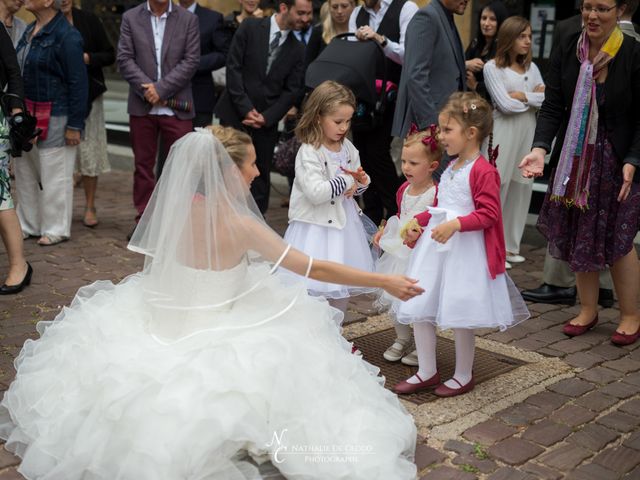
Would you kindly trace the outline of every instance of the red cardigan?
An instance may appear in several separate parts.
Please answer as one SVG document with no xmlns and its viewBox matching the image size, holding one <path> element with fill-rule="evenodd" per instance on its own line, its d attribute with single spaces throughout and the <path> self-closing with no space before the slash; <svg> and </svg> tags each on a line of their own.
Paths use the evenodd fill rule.
<svg viewBox="0 0 640 480">
<path fill-rule="evenodd" d="M 488 267 L 492 278 L 505 272 L 506 252 L 500 198 L 500 178 L 497 169 L 482 156 L 475 161 L 471 170 L 469 179 L 475 210 L 466 216 L 457 217 L 461 225 L 461 232 L 484 230 L 484 236 Z"/>
</svg>

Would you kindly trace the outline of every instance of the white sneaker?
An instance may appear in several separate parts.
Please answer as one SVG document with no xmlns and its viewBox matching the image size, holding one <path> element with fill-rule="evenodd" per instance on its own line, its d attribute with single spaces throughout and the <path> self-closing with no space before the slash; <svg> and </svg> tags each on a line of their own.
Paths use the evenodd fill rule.
<svg viewBox="0 0 640 480">
<path fill-rule="evenodd" d="M 521 263 L 525 262 L 526 258 L 522 256 L 517 254 L 511 255 L 508 254 L 506 257 L 506 260 L 511 263 Z"/>
<path fill-rule="evenodd" d="M 402 358 L 401 361 L 402 364 L 410 366 L 419 366 L 418 355 L 417 357 L 417 352 L 418 351 L 414 350 L 412 352 Z"/>
<path fill-rule="evenodd" d="M 383 355 L 384 359 L 391 362 L 395 362 L 402 359 L 403 356 L 413 347 L 413 343 L 411 339 L 404 339 L 396 338 L 392 346 L 391 346 L 385 351 Z"/>
<path fill-rule="evenodd" d="M 512 264 L 507 261 L 505 261 L 505 269 L 508 270 L 512 269 Z"/>
</svg>

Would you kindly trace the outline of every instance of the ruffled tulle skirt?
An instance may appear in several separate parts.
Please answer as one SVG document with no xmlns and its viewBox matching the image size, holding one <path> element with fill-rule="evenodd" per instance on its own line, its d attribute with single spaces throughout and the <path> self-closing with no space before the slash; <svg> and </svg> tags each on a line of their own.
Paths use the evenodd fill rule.
<svg viewBox="0 0 640 480">
<path fill-rule="evenodd" d="M 367 271 L 374 271 L 374 261 L 369 242 L 365 224 L 373 223 L 366 217 L 360 214 L 353 199 L 344 199 L 343 204 L 346 216 L 346 223 L 343 229 L 331 228 L 303 222 L 295 221 L 290 223 L 284 237 L 286 241 L 296 248 L 315 259 L 331 261 Z M 374 289 L 342 285 L 307 279 L 307 288 L 311 295 L 329 298 L 338 299 L 375 291 Z"/>
<path fill-rule="evenodd" d="M 497 275 L 493 280 L 488 269 L 483 231 L 457 232 L 444 244 L 440 244 L 431 239 L 429 232 L 439 224 L 453 216 L 445 209 L 431 208 L 432 217 L 424 233 L 418 241 L 409 262 L 407 276 L 419 280 L 418 284 L 425 289 L 424 293 L 406 302 L 397 303 L 396 313 L 397 321 L 404 324 L 425 321 L 430 322 L 443 329 L 462 328 L 498 328 L 502 330 L 528 318 L 530 314 L 518 290 L 506 273 Z"/>
<path fill-rule="evenodd" d="M 328 480 L 414 479 L 417 470 L 412 461 L 416 438 L 415 424 L 395 395 L 384 389 L 377 369 L 351 354 L 350 344 L 341 337 L 333 317 L 340 314 L 321 299 L 308 298 L 303 288 L 283 287 L 277 277 L 271 277 L 247 299 L 222 312 L 194 313 L 195 317 L 210 315 L 209 323 L 217 328 L 190 335 L 180 334 L 177 343 L 157 334 L 153 320 L 157 313 L 142 299 L 139 275 L 134 275 L 118 285 L 103 281 L 80 290 L 73 303 L 52 322 L 39 323 L 40 339 L 27 341 L 16 362 L 17 373 L 0 406 L 0 437 L 6 440 L 6 448 L 23 458 L 19 471 L 28 479 L 65 480 L 240 480 L 260 478 L 254 465 L 242 460 L 248 454 L 258 461 L 268 459 L 288 478 Z M 265 306 L 283 314 L 260 326 L 232 329 L 238 326 L 257 324 L 263 319 Z M 190 318 L 194 325 L 202 325 L 202 318 Z M 287 310 L 300 290 L 302 294 Z"/>
</svg>

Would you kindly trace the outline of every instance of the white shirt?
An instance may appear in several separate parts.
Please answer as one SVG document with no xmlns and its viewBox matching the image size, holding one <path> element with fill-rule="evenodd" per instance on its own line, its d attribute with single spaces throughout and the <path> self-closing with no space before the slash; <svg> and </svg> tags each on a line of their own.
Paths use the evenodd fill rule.
<svg viewBox="0 0 640 480">
<path fill-rule="evenodd" d="M 194 14 L 195 14 L 196 6 L 197 6 L 197 2 L 194 1 L 187 9 L 190 12 Z"/>
<path fill-rule="evenodd" d="M 291 30 L 281 30 L 276 20 L 276 14 L 271 16 L 270 27 L 269 46 L 276 36 L 276 32 L 280 31 L 281 33 L 278 46 L 279 48 L 285 42 L 290 31 Z"/>
<path fill-rule="evenodd" d="M 407 26 L 412 18 L 418 10 L 418 6 L 412 1 L 406 1 L 401 10 L 399 18 L 400 34 L 399 42 L 394 42 L 389 39 L 384 51 L 386 56 L 393 61 L 401 65 L 403 64 L 405 47 L 404 45 Z M 359 6 L 354 9 L 349 20 L 349 32 L 355 32 L 357 29 L 356 20 L 362 8 L 369 13 L 369 26 L 375 31 L 377 31 L 389 7 L 393 0 L 381 0 L 380 8 L 377 12 L 364 6 Z"/>
<path fill-rule="evenodd" d="M 146 6 L 151 14 L 150 17 L 153 35 L 156 58 L 157 70 L 157 80 L 160 80 L 162 76 L 161 65 L 162 47 L 167 18 L 169 13 L 172 11 L 172 2 L 168 1 L 168 9 L 159 17 L 152 12 L 148 0 Z M 153 106 L 149 113 L 151 115 L 165 115 L 174 116 L 175 114 L 171 108 L 164 106 Z"/>
</svg>

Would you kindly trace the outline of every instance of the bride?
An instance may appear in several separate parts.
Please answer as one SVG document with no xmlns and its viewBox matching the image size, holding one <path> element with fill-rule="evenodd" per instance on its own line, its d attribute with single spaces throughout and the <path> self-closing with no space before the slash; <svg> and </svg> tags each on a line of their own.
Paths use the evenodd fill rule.
<svg viewBox="0 0 640 480">
<path fill-rule="evenodd" d="M 394 394 L 384 389 L 376 368 L 354 355 L 333 319 L 341 314 L 323 300 L 307 296 L 301 277 L 281 272 L 280 268 L 323 281 L 382 288 L 404 300 L 423 292 L 409 278 L 366 273 L 328 262 L 316 261 L 291 248 L 265 224 L 249 193 L 248 184 L 256 175 L 254 146 L 239 132 L 218 128 L 215 132 L 225 142 L 237 165 L 210 129 L 189 133 L 172 147 L 164 172 L 128 248 L 146 255 L 144 269 L 116 285 L 102 280 L 79 290 L 73 301 L 52 321 L 37 324 L 41 339 L 27 341 L 15 362 L 17 374 L 0 405 L 0 437 L 6 440 L 6 448 L 23 458 L 19 471 L 28 479 L 67 480 L 229 480 L 261 478 L 256 464 L 269 460 L 286 478 L 329 480 L 414 479 L 415 425 Z"/>
</svg>

